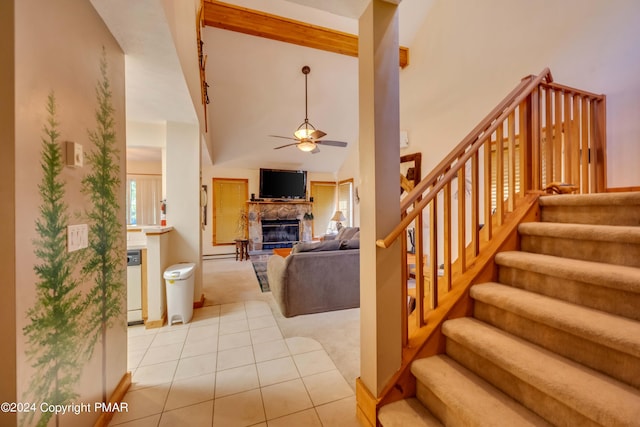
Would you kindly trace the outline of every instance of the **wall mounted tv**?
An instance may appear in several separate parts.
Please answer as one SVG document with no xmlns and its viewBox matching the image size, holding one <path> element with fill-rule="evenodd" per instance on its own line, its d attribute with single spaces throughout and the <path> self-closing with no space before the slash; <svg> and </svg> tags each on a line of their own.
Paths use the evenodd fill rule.
<svg viewBox="0 0 640 427">
<path fill-rule="evenodd" d="M 307 172 L 299 170 L 288 170 L 270 169 L 260 168 L 260 184 L 259 197 L 263 199 L 306 199 L 307 181 Z"/>
</svg>

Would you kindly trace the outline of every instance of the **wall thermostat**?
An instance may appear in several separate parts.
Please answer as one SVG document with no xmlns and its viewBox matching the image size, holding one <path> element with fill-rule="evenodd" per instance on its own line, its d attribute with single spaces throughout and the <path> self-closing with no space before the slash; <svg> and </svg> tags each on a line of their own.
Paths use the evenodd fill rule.
<svg viewBox="0 0 640 427">
<path fill-rule="evenodd" d="M 73 167 L 83 167 L 83 148 L 80 144 L 70 141 L 66 141 L 66 165 Z"/>
</svg>

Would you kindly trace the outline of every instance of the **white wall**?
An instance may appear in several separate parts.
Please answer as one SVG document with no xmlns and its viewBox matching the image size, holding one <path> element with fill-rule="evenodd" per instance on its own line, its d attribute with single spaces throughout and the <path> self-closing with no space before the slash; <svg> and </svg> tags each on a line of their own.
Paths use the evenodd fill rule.
<svg viewBox="0 0 640 427">
<path fill-rule="evenodd" d="M 175 227 L 170 240 L 172 245 L 169 257 L 172 263 L 183 262 L 192 262 L 197 264 L 195 276 L 194 301 L 199 300 L 202 292 L 201 247 L 200 218 L 200 145 L 199 130 L 196 124 L 173 123 L 169 121 L 167 128 L 166 155 L 167 159 L 166 172 L 167 225 Z"/>
<path fill-rule="evenodd" d="M 126 126 L 127 142 L 127 146 L 132 147 L 149 147 L 164 148 L 166 143 L 167 128 L 166 121 L 153 123 L 147 122 L 127 121 Z"/>
<path fill-rule="evenodd" d="M 640 121 L 636 120 L 640 106 L 640 56 L 640 4 L 633 0 L 616 0 L 605 2 L 598 0 L 543 0 L 535 2 L 523 0 L 486 0 L 482 2 L 470 2 L 462 0 L 437 0 L 410 48 L 411 65 L 401 72 L 401 128 L 409 131 L 411 146 L 402 153 L 423 151 L 423 173 L 427 173 L 526 75 L 539 73 L 544 67 L 550 67 L 556 82 L 607 95 L 608 187 L 636 186 L 640 184 L 640 170 L 635 164 L 640 157 L 640 146 L 637 142 L 640 131 Z"/>
</svg>

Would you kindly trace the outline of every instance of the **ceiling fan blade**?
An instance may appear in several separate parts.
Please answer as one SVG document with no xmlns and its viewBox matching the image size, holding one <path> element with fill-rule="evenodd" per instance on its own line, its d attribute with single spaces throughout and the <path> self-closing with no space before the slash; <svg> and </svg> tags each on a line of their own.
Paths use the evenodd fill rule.
<svg viewBox="0 0 640 427">
<path fill-rule="evenodd" d="M 311 152 L 311 154 L 316 154 L 320 152 L 320 150 L 318 146 L 316 146 Z"/>
<path fill-rule="evenodd" d="M 326 140 L 321 140 L 319 141 L 315 141 L 316 144 L 321 144 L 329 146 L 341 147 L 345 147 L 348 145 L 347 142 L 340 141 Z"/>
<path fill-rule="evenodd" d="M 268 135 L 269 137 L 273 137 L 285 139 L 297 141 L 300 141 L 296 138 L 289 137 L 274 135 Z"/>
<path fill-rule="evenodd" d="M 288 144 L 281 146 L 273 148 L 275 149 L 279 149 L 291 146 L 295 146 L 299 144 L 297 143 L 290 143 L 292 144 Z"/>
<path fill-rule="evenodd" d="M 320 130 L 316 130 L 310 134 L 310 138 L 315 139 L 319 139 L 327 135 L 326 133 Z"/>
</svg>

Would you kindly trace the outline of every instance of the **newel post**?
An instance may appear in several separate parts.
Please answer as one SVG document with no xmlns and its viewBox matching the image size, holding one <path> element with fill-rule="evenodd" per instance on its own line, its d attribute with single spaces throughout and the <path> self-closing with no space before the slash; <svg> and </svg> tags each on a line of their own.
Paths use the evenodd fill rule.
<svg viewBox="0 0 640 427">
<path fill-rule="evenodd" d="M 358 416 L 363 423 L 376 425 L 376 403 L 384 387 L 401 365 L 402 337 L 401 324 L 401 285 L 400 245 L 397 240 L 390 248 L 383 249 L 376 246 L 375 240 L 390 233 L 400 220 L 399 176 L 400 172 L 399 123 L 399 76 L 398 5 L 381 0 L 372 0 L 359 21 L 359 139 L 360 187 L 360 242 L 361 375 L 357 383 Z"/>
</svg>

